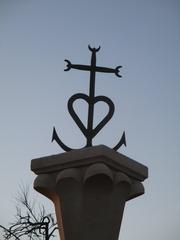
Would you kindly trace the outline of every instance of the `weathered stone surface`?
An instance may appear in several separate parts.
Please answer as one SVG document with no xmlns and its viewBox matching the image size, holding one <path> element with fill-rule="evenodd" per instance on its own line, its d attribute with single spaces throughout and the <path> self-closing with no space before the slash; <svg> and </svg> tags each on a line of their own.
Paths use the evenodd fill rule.
<svg viewBox="0 0 180 240">
<path fill-rule="evenodd" d="M 57 219 L 60 231 L 61 240 L 110 240 L 118 240 L 125 202 L 144 193 L 144 188 L 141 182 L 148 177 L 148 168 L 105 146 L 101 145 L 100 146 L 92 147 L 80 150 L 77 150 L 52 156 L 32 160 L 31 169 L 38 175 L 34 183 L 34 188 L 41 193 L 53 201 L 56 211 Z"/>
<path fill-rule="evenodd" d="M 119 153 L 108 147 L 103 145 L 86 148 L 79 150 L 75 150 L 65 153 L 44 157 L 37 159 L 31 160 L 31 170 L 37 174 L 54 172 L 59 171 L 66 168 L 87 166 L 87 165 L 98 162 L 101 162 L 106 164 L 114 169 L 121 171 L 125 173 L 138 180 L 142 181 L 147 178 L 148 174 L 148 168 L 145 166 L 131 159 L 124 155 Z"/>
</svg>

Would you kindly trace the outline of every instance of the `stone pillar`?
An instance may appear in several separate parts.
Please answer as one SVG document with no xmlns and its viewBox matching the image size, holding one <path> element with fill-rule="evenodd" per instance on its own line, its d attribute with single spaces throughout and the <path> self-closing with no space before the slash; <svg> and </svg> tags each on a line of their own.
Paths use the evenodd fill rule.
<svg viewBox="0 0 180 240">
<path fill-rule="evenodd" d="M 34 173 L 38 175 L 34 183 L 34 188 L 41 193 L 53 201 L 55 208 L 59 229 L 61 240 L 118 240 L 125 202 L 134 198 L 144 193 L 144 188 L 141 182 L 145 180 L 148 176 L 148 171 L 147 167 L 103 145 L 91 147 L 60 154 L 32 160 L 31 164 L 31 168 Z"/>
</svg>

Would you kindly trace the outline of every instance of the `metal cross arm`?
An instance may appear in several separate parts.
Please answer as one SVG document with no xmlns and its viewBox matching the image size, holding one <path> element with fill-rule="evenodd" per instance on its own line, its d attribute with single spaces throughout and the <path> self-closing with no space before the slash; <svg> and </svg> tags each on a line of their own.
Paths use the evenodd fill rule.
<svg viewBox="0 0 180 240">
<path fill-rule="evenodd" d="M 69 60 L 65 59 L 65 62 L 67 62 L 67 68 L 63 70 L 65 71 L 69 71 L 71 68 L 74 69 L 88 71 L 99 72 L 110 73 L 114 73 L 116 76 L 121 77 L 123 76 L 119 75 L 120 69 L 121 67 L 122 69 L 122 66 L 118 66 L 115 68 L 110 68 L 97 66 L 93 66 L 77 64 L 72 64 Z"/>
</svg>

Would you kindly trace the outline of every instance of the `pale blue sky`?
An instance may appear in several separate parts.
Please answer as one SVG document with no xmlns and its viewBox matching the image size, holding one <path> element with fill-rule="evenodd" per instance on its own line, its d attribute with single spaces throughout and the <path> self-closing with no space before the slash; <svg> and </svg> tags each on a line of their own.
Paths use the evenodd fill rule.
<svg viewBox="0 0 180 240">
<path fill-rule="evenodd" d="M 71 147 L 79 147 L 84 145 L 84 139 L 69 115 L 66 107 L 69 97 L 78 92 L 88 93 L 89 79 L 88 73 L 74 71 L 64 72 L 64 59 L 68 59 L 75 63 L 89 64 L 90 60 L 90 53 L 87 48 L 88 44 L 97 47 L 101 44 L 101 49 L 97 56 L 98 65 L 112 67 L 122 65 L 122 80 L 111 74 L 97 74 L 96 94 L 109 96 L 113 101 L 116 107 L 115 115 L 111 121 L 97 137 L 93 144 L 105 144 L 111 147 L 115 145 L 124 129 L 127 136 L 127 147 L 120 149 L 120 152 L 149 167 L 149 179 L 144 182 L 146 194 L 127 203 L 122 224 L 120 239 L 125 240 L 150 240 L 154 239 L 163 240 L 179 240 L 180 234 L 179 226 L 180 222 L 180 126 L 180 43 L 180 1 L 176 0 L 104 0 L 94 1 L 78 0 L 74 1 L 62 0 L 0 0 L 0 159 L 1 163 L 0 172 L 1 203 L 0 208 L 0 223 L 5 225 L 12 220 L 15 210 L 12 198 L 18 189 L 18 184 L 22 181 L 32 184 L 35 176 L 30 170 L 30 160 L 34 158 L 63 152 L 55 143 L 51 143 L 52 129 L 54 125 L 64 142 Z M 53 211 L 53 207 L 43 196 L 40 201 Z M 103 115 L 104 107 L 98 106 L 99 116 Z M 81 106 L 82 118 L 87 118 L 83 114 L 85 106 Z"/>
</svg>

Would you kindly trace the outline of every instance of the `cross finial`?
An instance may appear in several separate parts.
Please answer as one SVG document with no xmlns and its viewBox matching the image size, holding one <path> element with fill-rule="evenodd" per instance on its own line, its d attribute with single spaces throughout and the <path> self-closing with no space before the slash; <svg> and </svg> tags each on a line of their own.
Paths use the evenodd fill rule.
<svg viewBox="0 0 180 240">
<path fill-rule="evenodd" d="M 87 71 L 91 72 L 90 73 L 89 95 L 84 94 L 82 93 L 78 93 L 71 96 L 68 102 L 68 110 L 71 116 L 78 126 L 86 138 L 87 139 L 85 147 L 89 147 L 92 146 L 92 140 L 107 123 L 112 117 L 114 113 L 114 105 L 111 99 L 105 96 L 95 96 L 95 88 L 96 72 L 113 73 L 117 76 L 120 77 L 122 76 L 119 74 L 120 68 L 123 66 L 118 66 L 115 68 L 111 68 L 96 66 L 96 53 L 100 50 L 100 46 L 97 48 L 92 48 L 89 44 L 88 49 L 92 52 L 91 59 L 91 65 L 72 64 L 69 60 L 65 59 L 66 64 L 67 62 L 67 68 L 63 71 L 68 71 L 72 69 Z M 84 125 L 77 114 L 74 109 L 73 104 L 77 99 L 81 99 L 87 102 L 88 106 L 88 115 L 87 126 L 84 126 Z M 104 102 L 108 105 L 109 109 L 108 113 L 106 115 L 96 127 L 94 128 L 93 124 L 94 116 L 94 105 L 98 102 Z M 55 140 L 65 151 L 69 151 L 73 149 L 71 148 L 70 148 L 61 141 L 56 131 L 55 127 L 54 126 L 53 132 L 52 141 Z M 126 147 L 126 142 L 125 133 L 124 131 L 120 140 L 117 145 L 112 149 L 117 150 L 124 144 Z"/>
</svg>

